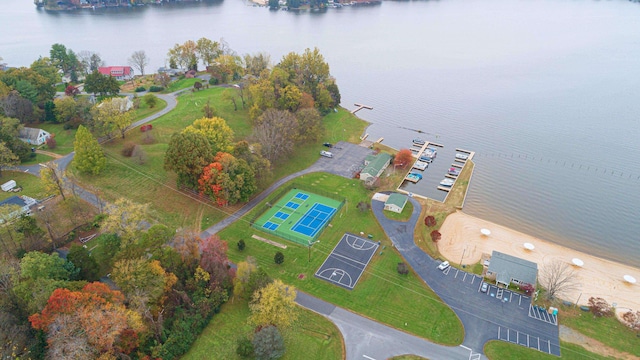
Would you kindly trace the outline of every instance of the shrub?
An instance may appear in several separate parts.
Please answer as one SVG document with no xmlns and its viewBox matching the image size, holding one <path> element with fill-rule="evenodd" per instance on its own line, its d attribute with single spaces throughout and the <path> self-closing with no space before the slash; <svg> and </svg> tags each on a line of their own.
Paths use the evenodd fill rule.
<svg viewBox="0 0 640 360">
<path fill-rule="evenodd" d="M 237 248 L 238 246 L 239 251 L 243 251 L 245 249 L 246 245 L 244 240 L 242 239 L 240 239 L 237 244 Z"/>
<path fill-rule="evenodd" d="M 276 359 L 280 358 L 284 355 L 285 349 L 284 341 L 278 329 L 274 326 L 269 325 L 261 329 L 255 334 L 252 342 L 256 359 L 260 360 L 267 359 Z"/>
<path fill-rule="evenodd" d="M 133 91 L 137 92 L 141 92 L 146 91 L 146 88 L 144 86 L 140 86 L 134 89 L 136 90 Z"/>
<path fill-rule="evenodd" d="M 613 314 L 612 308 L 608 302 L 605 299 L 597 297 L 590 297 L 588 303 L 590 309 L 594 316 L 598 317 L 609 316 Z"/>
<path fill-rule="evenodd" d="M 425 217 L 425 225 L 429 227 L 435 226 L 437 222 L 436 221 L 434 217 L 435 216 L 429 216 Z"/>
<path fill-rule="evenodd" d="M 146 94 L 145 96 L 144 94 L 143 100 L 148 107 L 150 108 L 154 108 L 156 105 L 158 101 L 158 99 L 155 95 L 151 94 Z"/>
<path fill-rule="evenodd" d="M 213 77 L 211 77 L 208 81 L 209 84 L 212 85 L 216 85 L 220 82 L 219 81 L 217 78 Z"/>
<path fill-rule="evenodd" d="M 435 230 L 433 230 L 430 234 L 431 238 L 434 243 L 437 243 L 441 238 L 441 233 L 439 231 Z"/>
<path fill-rule="evenodd" d="M 285 258 L 284 259 L 284 255 L 282 252 L 278 251 L 277 253 L 276 251 L 274 258 L 274 262 L 279 265 L 283 263 Z"/>
<path fill-rule="evenodd" d="M 126 157 L 131 157 L 136 146 L 136 144 L 131 142 L 126 142 L 122 149 L 122 155 Z"/>
<path fill-rule="evenodd" d="M 406 275 L 409 273 L 409 269 L 406 263 L 402 262 L 399 262 L 397 266 L 397 272 L 402 275 Z"/>
<path fill-rule="evenodd" d="M 236 350 L 236 354 L 243 358 L 248 358 L 252 356 L 254 352 L 254 348 L 252 342 L 245 336 L 241 337 L 243 338 L 238 339 L 237 344 Z"/>
<path fill-rule="evenodd" d="M 57 145 L 57 143 L 55 139 L 55 137 L 51 136 L 46 140 L 46 144 L 49 150 L 50 149 L 55 149 Z"/>
<path fill-rule="evenodd" d="M 203 88 L 203 84 L 201 82 L 197 81 L 198 82 L 195 82 L 193 86 L 195 90 L 199 90 L 198 91 Z"/>
<path fill-rule="evenodd" d="M 153 85 L 149 87 L 149 92 L 159 92 L 164 90 L 164 87 L 160 86 Z"/>
</svg>

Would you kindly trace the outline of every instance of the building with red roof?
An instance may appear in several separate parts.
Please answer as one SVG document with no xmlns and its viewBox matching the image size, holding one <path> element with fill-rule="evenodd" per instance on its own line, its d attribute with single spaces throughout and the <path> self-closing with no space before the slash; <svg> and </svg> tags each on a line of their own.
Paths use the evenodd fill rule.
<svg viewBox="0 0 640 360">
<path fill-rule="evenodd" d="M 128 66 L 110 66 L 106 67 L 99 67 L 98 70 L 100 74 L 112 76 L 118 80 L 129 80 L 133 78 L 133 71 L 132 67 Z"/>
</svg>

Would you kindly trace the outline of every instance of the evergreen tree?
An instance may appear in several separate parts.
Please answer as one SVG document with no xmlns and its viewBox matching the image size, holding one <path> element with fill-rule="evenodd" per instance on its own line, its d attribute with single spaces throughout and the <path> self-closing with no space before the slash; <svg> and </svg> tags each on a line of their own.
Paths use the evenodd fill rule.
<svg viewBox="0 0 640 360">
<path fill-rule="evenodd" d="M 81 125 L 79 127 L 75 137 L 74 146 L 75 155 L 73 161 L 76 168 L 82 172 L 97 175 L 106 167 L 106 158 L 103 151 L 98 142 L 89 131 L 88 129 Z"/>
</svg>

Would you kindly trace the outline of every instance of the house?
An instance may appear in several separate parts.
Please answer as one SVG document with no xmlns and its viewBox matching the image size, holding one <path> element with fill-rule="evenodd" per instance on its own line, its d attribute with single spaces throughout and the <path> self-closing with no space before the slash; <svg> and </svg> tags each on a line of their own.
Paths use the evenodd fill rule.
<svg viewBox="0 0 640 360">
<path fill-rule="evenodd" d="M 398 213 L 402 212 L 408 200 L 408 198 L 406 195 L 398 193 L 392 193 L 387 199 L 384 205 L 384 210 L 392 211 Z"/>
<path fill-rule="evenodd" d="M 365 158 L 365 166 L 360 173 L 360 179 L 364 181 L 371 181 L 380 176 L 382 173 L 390 163 L 392 156 L 386 153 L 380 153 L 376 155 L 370 155 Z"/>
<path fill-rule="evenodd" d="M 22 127 L 19 131 L 18 138 L 22 141 L 27 143 L 31 145 L 41 145 L 45 143 L 47 139 L 52 135 L 44 130 L 37 128 Z"/>
<path fill-rule="evenodd" d="M 537 277 L 538 269 L 536 263 L 506 254 L 497 251 L 493 251 L 486 274 L 488 278 L 495 279 L 497 285 L 501 284 L 507 287 L 512 283 L 519 285 L 530 284 L 535 286 L 537 282 Z"/>
<path fill-rule="evenodd" d="M 26 196 L 12 196 L 0 202 L 0 223 L 4 223 L 6 221 L 19 216 L 26 213 L 26 214 L 30 215 L 30 207 L 38 202 L 34 199 Z M 12 205 L 17 206 L 16 210 L 13 211 L 7 214 L 4 214 L 3 207 Z"/>
<path fill-rule="evenodd" d="M 100 74 L 112 76 L 118 80 L 122 80 L 124 81 L 133 79 L 133 68 L 129 66 L 110 66 L 108 67 L 99 67 L 98 70 Z"/>
</svg>

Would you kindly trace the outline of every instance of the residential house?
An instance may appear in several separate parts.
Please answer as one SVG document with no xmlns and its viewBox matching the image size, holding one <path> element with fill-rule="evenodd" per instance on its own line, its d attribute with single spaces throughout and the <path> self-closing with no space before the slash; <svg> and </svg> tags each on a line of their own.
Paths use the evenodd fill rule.
<svg viewBox="0 0 640 360">
<path fill-rule="evenodd" d="M 108 67 L 99 67 L 98 70 L 101 74 L 106 75 L 112 76 L 118 80 L 125 81 L 133 79 L 133 68 L 129 66 L 110 66 Z"/>
<path fill-rule="evenodd" d="M 381 175 L 383 171 L 387 168 L 391 161 L 391 155 L 382 152 L 376 155 L 368 155 L 365 159 L 365 166 L 360 173 L 360 179 L 366 182 L 370 182 L 374 180 Z"/>
<path fill-rule="evenodd" d="M 391 193 L 387 199 L 384 206 L 384 210 L 392 211 L 398 213 L 402 212 L 408 200 L 408 198 L 406 195 L 398 193 Z"/>
<path fill-rule="evenodd" d="M 44 144 L 51 134 L 44 130 L 37 128 L 22 127 L 19 132 L 18 137 L 20 140 L 29 144 L 38 146 Z"/>
<path fill-rule="evenodd" d="M 34 199 L 26 196 L 13 196 L 1 201 L 0 202 L 0 223 L 4 223 L 4 222 L 19 216 L 23 214 L 30 214 L 30 207 L 38 202 Z M 13 211 L 7 214 L 5 214 L 2 208 L 10 205 L 14 205 L 18 207 Z"/>
<path fill-rule="evenodd" d="M 512 283 L 519 285 L 530 284 L 536 287 L 538 269 L 536 263 L 523 259 L 496 251 L 493 251 L 492 254 L 486 275 L 489 279 L 495 279 L 496 284 L 508 287 Z"/>
</svg>

